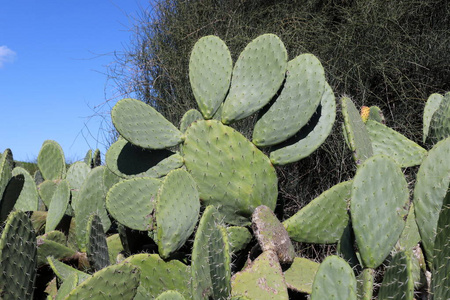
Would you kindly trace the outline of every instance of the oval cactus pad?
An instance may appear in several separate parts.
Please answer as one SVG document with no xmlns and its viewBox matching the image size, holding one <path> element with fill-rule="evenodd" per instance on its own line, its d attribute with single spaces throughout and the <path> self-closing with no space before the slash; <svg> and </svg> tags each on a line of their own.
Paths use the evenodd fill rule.
<svg viewBox="0 0 450 300">
<path fill-rule="evenodd" d="M 112 120 L 115 127 L 124 138 L 133 144 L 143 148 L 156 149 L 161 149 L 174 146 L 178 144 L 182 141 L 182 133 L 171 123 L 152 107 L 136 99 L 127 98 L 119 101 L 113 108 L 111 114 Z"/>
<path fill-rule="evenodd" d="M 204 37 L 197 41 L 191 53 L 189 65 L 189 77 L 193 93 L 199 107 L 204 117 L 210 119 L 223 101 L 229 88 L 231 78 L 232 66 L 232 62 L 231 55 L 226 45 L 219 37 L 210 35 Z"/>
<path fill-rule="evenodd" d="M 351 218 L 356 240 L 364 266 L 371 268 L 375 268 L 379 266 L 389 254 L 403 231 L 408 210 L 409 195 L 407 183 L 403 174 L 400 168 L 393 159 L 383 155 L 376 155 L 366 160 L 360 167 L 357 172 L 353 181 L 353 188 L 351 196 Z"/>
<path fill-rule="evenodd" d="M 250 43 L 247 46 L 240 55 L 234 67 L 231 83 L 230 91 L 224 103 L 222 114 L 222 122 L 226 124 L 242 119 L 252 114 L 267 104 L 276 93 L 284 80 L 287 64 L 287 52 L 283 43 L 278 37 L 272 34 L 265 34 L 258 37 Z"/>
<path fill-rule="evenodd" d="M 226 222 L 236 225 L 249 224 L 251 215 L 256 207 L 263 204 L 274 210 L 278 194 L 276 173 L 274 168 L 267 156 L 266 156 L 242 135 L 233 129 L 214 120 L 195 122 L 188 128 L 184 145 L 185 165 L 198 185 L 201 200 L 203 200 L 205 205 L 214 205 L 224 217 Z"/>
</svg>

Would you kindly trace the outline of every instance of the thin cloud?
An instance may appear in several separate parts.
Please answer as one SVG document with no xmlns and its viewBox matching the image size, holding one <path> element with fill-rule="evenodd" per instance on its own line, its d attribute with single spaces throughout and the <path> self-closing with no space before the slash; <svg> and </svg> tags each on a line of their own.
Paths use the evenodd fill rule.
<svg viewBox="0 0 450 300">
<path fill-rule="evenodd" d="M 6 46 L 0 46 L 0 68 L 2 68 L 3 67 L 5 63 L 13 62 L 17 54 Z"/>
</svg>

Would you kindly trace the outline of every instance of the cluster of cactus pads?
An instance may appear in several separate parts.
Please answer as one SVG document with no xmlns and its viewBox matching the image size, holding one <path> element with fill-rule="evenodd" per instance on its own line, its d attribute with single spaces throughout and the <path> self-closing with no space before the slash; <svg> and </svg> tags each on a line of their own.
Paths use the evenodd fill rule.
<svg viewBox="0 0 450 300">
<path fill-rule="evenodd" d="M 301 160 L 318 148 L 331 132 L 336 116 L 336 101 L 320 61 L 312 54 L 302 54 L 289 61 L 283 44 L 277 36 L 265 33 L 248 44 L 234 64 L 227 46 L 217 36 L 205 36 L 194 45 L 189 62 L 189 78 L 199 110 L 188 110 L 177 128 L 152 107 L 134 99 L 121 99 L 112 110 L 112 122 L 121 136 L 105 154 L 105 165 L 101 165 L 99 151 L 88 153 L 84 161 L 76 162 L 67 168 L 61 147 L 55 141 L 45 141 L 38 157 L 39 170 L 33 178 L 25 169 L 15 167 L 11 151 L 6 149 L 0 159 L 0 221 L 2 225 L 0 244 L 0 299 L 31 299 L 44 289 L 38 285 L 46 273 L 45 293 L 49 299 L 288 299 L 290 294 L 310 294 L 311 299 L 372 299 L 375 291 L 379 299 L 413 299 L 415 290 L 425 289 L 432 299 L 450 299 L 450 165 L 448 161 L 450 154 L 450 94 L 430 96 L 424 115 L 424 141 L 431 141 L 432 148 L 428 151 L 384 124 L 384 117 L 378 107 L 363 108 L 360 113 L 349 98 L 342 97 L 343 134 L 355 160 L 357 170 L 354 178 L 331 187 L 291 217 L 281 222 L 274 213 L 278 196 L 278 184 L 275 167 Z M 337 244 L 336 252 L 319 263 L 296 254 L 292 241 L 315 244 Z M 257 117 L 251 141 L 229 125 L 248 116 Z M 402 168 L 420 165 L 412 199 Z M 387 265 L 381 284 L 375 276 L 379 267 Z"/>
</svg>

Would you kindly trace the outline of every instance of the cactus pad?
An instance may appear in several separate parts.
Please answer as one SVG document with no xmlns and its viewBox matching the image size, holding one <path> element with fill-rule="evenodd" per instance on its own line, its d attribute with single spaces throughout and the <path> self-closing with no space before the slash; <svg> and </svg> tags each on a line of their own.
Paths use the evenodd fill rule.
<svg viewBox="0 0 450 300">
<path fill-rule="evenodd" d="M 165 262 L 157 254 L 137 254 L 127 258 L 123 263 L 129 263 L 137 267 L 141 270 L 140 284 L 138 289 L 138 293 L 135 299 L 153 299 L 165 291 L 170 290 L 176 290 L 182 294 L 187 299 L 192 299 L 191 295 L 190 278 L 190 267 L 185 265 L 181 262 L 176 260 Z"/>
<path fill-rule="evenodd" d="M 36 254 L 36 238 L 31 221 L 22 211 L 17 211 L 10 214 L 7 219 L 0 238 L 0 298 L 5 299 L 32 299 L 37 263 Z"/>
<path fill-rule="evenodd" d="M 138 100 L 129 98 L 120 100 L 113 108 L 111 114 L 113 123 L 120 135 L 133 144 L 143 148 L 156 149 L 161 149 L 174 146 L 182 142 L 182 133 L 171 123 L 152 107 Z"/>
<path fill-rule="evenodd" d="M 373 151 L 374 155 L 380 154 L 384 154 L 392 158 L 402 167 L 409 167 L 419 165 L 424 158 L 427 152 L 425 149 L 394 130 L 376 121 L 368 120 L 366 123 L 366 128 L 372 143 Z"/>
<path fill-rule="evenodd" d="M 258 37 L 248 44 L 239 57 L 234 66 L 230 89 L 222 110 L 222 122 L 228 124 L 236 120 L 242 119 L 254 113 L 268 103 L 276 93 L 284 80 L 287 64 L 287 53 L 283 43 L 278 37 L 272 34 L 266 34 Z"/>
<path fill-rule="evenodd" d="M 297 161 L 306 157 L 318 148 L 325 140 L 331 132 L 336 116 L 336 104 L 335 97 L 331 88 L 326 82 L 325 85 L 325 89 L 320 104 L 315 113 L 310 120 L 310 123 L 305 126 L 294 136 L 290 139 L 276 147 L 277 149 L 270 153 L 271 162 L 276 165 L 283 165 Z"/>
<path fill-rule="evenodd" d="M 42 175 L 45 180 L 55 180 L 64 178 L 66 172 L 65 157 L 63 151 L 61 147 L 57 142 L 50 140 L 46 140 L 43 144 L 38 155 L 37 162 L 40 172 L 41 170 Z"/>
<path fill-rule="evenodd" d="M 70 190 L 68 182 L 66 180 L 62 180 L 57 187 L 53 195 L 50 203 L 48 212 L 46 225 L 45 232 L 51 231 L 55 229 L 63 217 L 69 204 L 70 198 Z"/>
<path fill-rule="evenodd" d="M 412 279 L 412 275 L 411 270 L 412 266 L 409 257 L 403 252 L 397 252 L 392 258 L 391 262 L 387 268 L 381 285 L 379 290 L 378 299 L 382 300 L 385 299 L 408 299 L 412 300 L 414 296 L 414 282 Z"/>
<path fill-rule="evenodd" d="M 235 274 L 232 278 L 232 296 L 244 296 L 251 299 L 266 300 L 278 299 L 281 300 L 288 299 L 288 293 L 281 267 L 278 261 L 276 252 L 271 251 L 264 252 L 242 271 Z"/>
<path fill-rule="evenodd" d="M 232 65 L 231 55 L 225 43 L 219 37 L 210 35 L 203 37 L 197 41 L 192 50 L 189 63 L 189 77 L 193 93 L 201 112 L 206 119 L 211 119 L 218 108 L 223 101 L 228 91 L 231 79 Z"/>
<path fill-rule="evenodd" d="M 299 131 L 302 127 L 306 125 L 314 113 L 321 100 L 325 85 L 325 77 L 324 70 L 319 60 L 313 54 L 301 54 L 287 64 L 287 71 L 286 80 L 280 95 L 269 109 L 258 121 L 255 126 L 253 134 L 253 143 L 258 146 L 267 146 L 277 144 L 286 140 Z"/>
<path fill-rule="evenodd" d="M 86 251 L 89 262 L 92 268 L 97 271 L 102 269 L 110 265 L 108 248 L 106 238 L 100 218 L 97 214 L 93 214 L 89 217 L 86 232 L 87 236 L 87 240 Z"/>
<path fill-rule="evenodd" d="M 136 293 L 139 283 L 140 272 L 138 268 L 128 263 L 124 263 L 117 265 L 112 265 L 101 270 L 93 274 L 94 275 L 80 284 L 73 290 L 70 293 L 65 299 L 67 300 L 84 299 L 133 299 Z"/>
<path fill-rule="evenodd" d="M 192 233 L 199 217 L 200 207 L 199 195 L 196 187 L 196 183 L 188 172 L 182 169 L 178 169 L 170 172 L 165 178 L 158 192 L 155 209 L 157 228 L 157 241 L 160 256 L 166 258 L 172 253 L 180 248 L 186 241 Z"/>
<path fill-rule="evenodd" d="M 349 220 L 347 209 L 348 202 L 350 198 L 352 183 L 350 180 L 339 184 L 326 191 L 303 208 L 293 216 L 283 222 L 283 223 L 290 237 L 294 240 L 299 242 L 316 243 L 335 243 L 340 239 Z"/>
<path fill-rule="evenodd" d="M 173 152 L 166 149 L 156 150 L 144 149 L 128 142 L 124 139 L 118 139 L 108 150 L 105 157 L 107 167 L 116 175 L 123 178 L 144 177 L 161 177 L 167 175 L 172 170 L 180 167 L 184 164 L 181 156 Z"/>
<path fill-rule="evenodd" d="M 197 183 L 201 199 L 205 205 L 214 205 L 225 218 L 225 221 L 235 225 L 249 224 L 249 219 L 255 208 L 260 205 L 265 205 L 274 210 L 277 198 L 277 179 L 274 167 L 266 156 L 242 135 L 233 129 L 214 120 L 197 121 L 188 128 L 184 145 L 185 165 Z"/>
<path fill-rule="evenodd" d="M 439 142 L 431 149 L 421 165 L 417 174 L 417 179 L 414 191 L 414 203 L 415 215 L 426 257 L 428 262 L 432 263 L 433 255 L 434 243 L 439 215 L 447 192 L 450 181 L 450 165 L 447 158 L 450 157 L 450 137 Z"/>
<path fill-rule="evenodd" d="M 120 223 L 132 229 L 144 231 L 151 230 L 154 224 L 153 216 L 158 190 L 161 185 L 161 181 L 159 179 L 143 177 L 130 179 L 115 184 L 108 192 L 106 202 L 106 206 L 110 214 Z"/>
<path fill-rule="evenodd" d="M 356 300 L 356 279 L 352 269 L 345 260 L 337 256 L 332 255 L 327 257 L 320 265 L 315 277 L 312 289 L 311 300 L 336 299 Z"/>
<path fill-rule="evenodd" d="M 38 210 L 38 204 L 39 196 L 37 190 L 36 185 L 33 178 L 28 171 L 20 167 L 15 167 L 12 171 L 12 176 L 22 175 L 24 179 L 24 184 L 19 197 L 16 202 L 14 207 L 16 210 L 29 211 L 33 211 Z"/>
<path fill-rule="evenodd" d="M 289 269 L 284 272 L 284 275 L 288 288 L 297 291 L 310 294 L 312 293 L 312 287 L 315 276 L 318 270 L 320 264 L 305 258 L 300 257 L 296 257 L 293 262 Z"/>
<path fill-rule="evenodd" d="M 382 155 L 378 155 L 370 158 L 361 165 L 356 174 L 353 181 L 353 187 L 350 206 L 351 218 L 357 244 L 360 252 L 364 267 L 375 268 L 379 266 L 388 255 L 400 236 L 404 228 L 409 206 L 409 193 L 407 183 L 403 174 L 400 168 L 391 158 Z"/>
<path fill-rule="evenodd" d="M 353 157 L 355 161 L 358 166 L 364 162 L 367 159 L 373 155 L 373 151 L 371 142 L 366 128 L 364 122 L 363 122 L 359 113 L 351 99 L 344 97 L 341 98 L 342 112 L 344 119 L 344 128 L 350 149 L 353 153 Z"/>
</svg>

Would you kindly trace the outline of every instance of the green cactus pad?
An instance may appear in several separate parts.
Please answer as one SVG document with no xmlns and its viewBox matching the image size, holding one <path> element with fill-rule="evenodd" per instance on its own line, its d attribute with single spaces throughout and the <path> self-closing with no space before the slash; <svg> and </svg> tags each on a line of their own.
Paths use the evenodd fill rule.
<svg viewBox="0 0 450 300">
<path fill-rule="evenodd" d="M 69 204 L 70 198 L 70 189 L 67 180 L 62 180 L 57 187 L 52 197 L 49 208 L 48 212 L 46 225 L 45 232 L 51 231 L 55 229 L 63 217 Z"/>
<path fill-rule="evenodd" d="M 120 223 L 132 229 L 144 231 L 151 230 L 154 224 L 154 217 L 153 212 L 155 208 L 156 199 L 158 191 L 161 185 L 161 180 L 153 178 L 143 177 L 125 180 L 114 185 L 109 191 L 107 195 L 106 204 L 107 209 L 113 218 L 114 218 Z"/>
<path fill-rule="evenodd" d="M 78 194 L 91 169 L 86 163 L 80 161 L 72 164 L 67 171 L 66 178 L 70 188 L 72 196 L 72 205 L 74 209 L 78 200 L 77 201 Z"/>
<path fill-rule="evenodd" d="M 450 260 L 449 262 L 450 253 L 450 186 L 449 186 L 439 217 L 436 236 L 434 246 L 432 269 L 432 280 L 431 289 L 434 299 L 438 300 L 450 299 Z"/>
<path fill-rule="evenodd" d="M 416 184 L 414 190 L 414 203 L 415 215 L 426 257 L 429 263 L 432 263 L 433 255 L 434 243 L 439 215 L 447 192 L 450 181 L 450 165 L 447 158 L 450 157 L 450 137 L 439 142 L 431 149 L 421 165 L 417 174 Z"/>
<path fill-rule="evenodd" d="M 73 258 L 77 256 L 77 252 L 75 250 L 68 247 L 64 244 L 48 239 L 43 236 L 37 239 L 37 263 L 39 268 L 47 263 L 47 258 L 50 256 L 60 260 L 64 259 Z"/>
<path fill-rule="evenodd" d="M 431 119 L 429 132 L 428 137 L 431 141 L 434 144 L 441 140 L 450 136 L 450 92 L 447 92 L 443 97 L 438 108 L 434 113 Z"/>
<path fill-rule="evenodd" d="M 417 225 L 415 219 L 414 209 L 414 205 L 411 203 L 409 210 L 408 217 L 407 216 L 405 227 L 396 245 L 396 249 L 400 251 L 410 251 L 419 243 L 421 239 Z"/>
<path fill-rule="evenodd" d="M 42 175 L 45 180 L 55 180 L 64 178 L 66 172 L 65 157 L 63 151 L 61 147 L 57 142 L 50 140 L 46 140 L 43 144 L 38 155 L 37 162 L 40 172 L 41 170 Z"/>
<path fill-rule="evenodd" d="M 425 143 L 428 137 L 431 121 L 434 114 L 439 108 L 440 105 L 443 99 L 443 95 L 437 93 L 433 93 L 435 94 L 430 95 L 425 105 L 423 116 L 423 143 Z"/>
<path fill-rule="evenodd" d="M 214 114 L 224 99 L 228 91 L 230 85 L 232 68 L 232 61 L 230 52 L 227 46 L 219 37 L 210 35 L 203 37 L 196 42 L 192 50 L 189 63 L 189 77 L 193 93 L 201 112 L 206 119 L 211 119 Z"/>
<path fill-rule="evenodd" d="M 242 119 L 254 113 L 267 104 L 277 92 L 285 78 L 287 63 L 287 52 L 282 42 L 276 35 L 270 34 L 265 34 L 258 37 L 248 44 L 239 57 L 234 66 L 230 89 L 227 97 L 224 103 L 222 114 L 222 122 L 228 124 L 234 121 Z"/>
<path fill-rule="evenodd" d="M 104 166 L 100 166 L 92 169 L 82 186 L 79 193 L 78 202 L 76 205 L 75 214 L 76 233 L 78 246 L 81 251 L 85 251 L 87 242 L 86 237 L 86 228 L 89 216 L 94 213 L 98 214 L 102 221 L 105 232 L 109 229 L 111 222 L 108 216 L 105 206 L 106 196 L 104 192 L 103 181 Z"/>
<path fill-rule="evenodd" d="M 139 283 L 140 272 L 138 268 L 128 263 L 125 263 L 117 265 L 112 265 L 101 270 L 93 274 L 94 275 L 80 284 L 73 290 L 70 293 L 65 299 L 67 300 L 84 299 L 133 299 L 136 293 Z"/>
<path fill-rule="evenodd" d="M 92 151 L 93 150 L 89 149 L 86 154 L 84 158 L 84 160 L 83 160 L 86 165 L 91 166 L 92 160 Z"/>
<path fill-rule="evenodd" d="M 230 247 L 230 251 L 233 253 L 237 252 L 246 248 L 246 247 L 250 242 L 252 238 L 252 234 L 250 232 L 246 227 L 235 226 L 231 226 L 226 228 L 228 236 L 228 239 Z"/>
<path fill-rule="evenodd" d="M 293 216 L 283 222 L 284 225 L 291 239 L 299 242 L 314 243 L 335 243 L 340 239 L 349 220 L 347 208 L 352 186 L 352 181 L 347 181 L 336 185 L 323 193 L 299 211 Z"/>
<path fill-rule="evenodd" d="M 372 120 L 378 122 L 382 124 L 385 124 L 385 119 L 383 113 L 379 107 L 377 106 L 371 106 L 369 109 L 369 120 Z"/>
<path fill-rule="evenodd" d="M 195 109 L 190 109 L 184 114 L 180 122 L 180 131 L 184 133 L 191 124 L 195 121 L 204 119 L 203 115 L 197 110 Z"/>
<path fill-rule="evenodd" d="M 312 289 L 311 300 L 336 299 L 357 300 L 356 291 L 356 279 L 352 269 L 345 260 L 337 256 L 332 255 L 327 257 L 320 265 L 315 277 Z"/>
<path fill-rule="evenodd" d="M 5 152 L 1 157 L 0 160 L 0 203 L 1 203 L 4 192 L 12 176 L 12 171 L 13 169 L 8 159 L 8 154 L 7 156 Z"/>
<path fill-rule="evenodd" d="M 40 184 L 37 188 L 38 188 L 38 192 L 41 199 L 44 203 L 47 208 L 49 207 L 54 193 L 58 185 L 59 181 L 60 180 L 54 180 L 56 181 L 50 180 L 46 180 Z"/>
<path fill-rule="evenodd" d="M 401 299 L 412 300 L 414 297 L 414 282 L 412 279 L 411 267 L 412 268 L 411 262 L 408 256 L 403 252 L 397 252 L 392 258 L 389 265 L 386 270 L 379 292 L 378 297 L 379 300 L 392 299 Z"/>
<path fill-rule="evenodd" d="M 224 217 L 226 222 L 236 225 L 247 225 L 254 209 L 260 205 L 265 205 L 274 210 L 277 198 L 277 179 L 274 167 L 266 156 L 242 135 L 233 129 L 214 120 L 197 121 L 188 128 L 184 145 L 185 165 L 197 183 L 201 199 L 205 205 L 215 205 Z"/>
<path fill-rule="evenodd" d="M 341 100 L 342 109 L 342 113 L 344 118 L 344 127 L 350 148 L 353 154 L 353 158 L 358 166 L 360 165 L 367 159 L 373 155 L 372 143 L 371 142 L 365 125 L 361 118 L 361 117 L 352 100 L 346 97 L 342 97 Z"/>
<path fill-rule="evenodd" d="M 335 97 L 331 88 L 326 82 L 325 84 L 325 89 L 321 99 L 320 105 L 315 113 L 310 120 L 310 123 L 305 126 L 290 139 L 276 147 L 277 149 L 271 152 L 270 155 L 271 162 L 275 165 L 283 165 L 297 161 L 306 157 L 318 148 L 325 140 L 331 132 L 336 116 L 336 106 Z M 318 118 L 317 122 L 315 122 L 317 116 Z"/>
<path fill-rule="evenodd" d="M 292 263 L 295 256 L 295 251 L 292 243 L 286 230 L 275 215 L 271 209 L 266 206 L 262 205 L 256 208 L 252 216 L 252 226 L 253 232 L 263 252 L 264 251 L 274 251 L 277 255 L 280 263 Z"/>
<path fill-rule="evenodd" d="M 178 145 L 182 140 L 182 133 L 171 123 L 152 107 L 138 100 L 129 98 L 120 100 L 113 108 L 111 114 L 113 123 L 118 132 L 127 140 L 133 144 L 143 148 L 154 149 L 162 149 Z"/>
<path fill-rule="evenodd" d="M 59 261 L 51 256 L 47 257 L 47 261 L 49 265 L 57 277 L 63 282 L 67 280 L 71 277 L 75 275 L 78 279 L 78 284 L 82 283 L 82 282 L 91 277 L 91 275 L 87 274 Z"/>
<path fill-rule="evenodd" d="M 212 284 L 210 270 L 209 240 L 218 222 L 218 210 L 213 206 L 207 206 L 203 213 L 198 226 L 195 237 L 192 250 L 192 260 L 191 264 L 192 280 L 192 292 L 195 300 L 200 300 L 212 295 Z"/>
<path fill-rule="evenodd" d="M 35 183 L 33 177 L 29 173 L 29 172 L 21 167 L 15 167 L 12 171 L 12 176 L 22 175 L 24 178 L 24 184 L 19 196 L 14 207 L 15 210 L 30 211 L 34 211 L 38 210 L 39 197 Z"/>
<path fill-rule="evenodd" d="M 377 155 L 368 159 L 361 165 L 356 174 L 353 181 L 353 187 L 351 198 L 350 208 L 352 223 L 358 248 L 360 252 L 364 267 L 375 268 L 379 266 L 388 255 L 400 236 L 404 228 L 409 206 L 409 195 L 408 186 L 404 176 L 399 166 L 389 157 L 382 155 Z"/>
<path fill-rule="evenodd" d="M 109 255 L 109 259 L 111 265 L 116 263 L 116 259 L 119 254 L 120 253 L 124 251 L 124 249 L 120 239 L 120 235 L 118 234 L 115 234 L 108 236 L 106 240 L 107 242 L 107 246 Z"/>
<path fill-rule="evenodd" d="M 319 263 L 310 260 L 305 258 L 300 257 L 296 257 L 293 262 L 291 266 L 284 273 L 286 284 L 289 289 L 304 293 L 311 294 L 312 292 L 312 287 L 315 276 L 319 268 Z"/>
<path fill-rule="evenodd" d="M 33 299 L 34 284 L 36 273 L 37 260 L 36 257 L 36 238 L 31 221 L 24 212 L 18 211 L 11 213 L 7 218 L 5 226 L 1 232 L 0 243 L 0 294 L 2 299 Z"/>
<path fill-rule="evenodd" d="M 45 230 L 45 226 L 47 214 L 48 214 L 47 211 L 33 211 L 30 218 L 33 225 L 34 231 L 35 229 L 36 234 L 40 234 L 44 232 Z"/>
<path fill-rule="evenodd" d="M 23 175 L 19 174 L 11 177 L 3 193 L 3 196 L 0 202 L 0 224 L 4 222 L 7 218 L 10 212 L 13 210 L 16 203 L 19 198 L 24 185 L 25 180 Z"/>
<path fill-rule="evenodd" d="M 93 214 L 89 217 L 86 231 L 87 237 L 86 253 L 91 267 L 97 271 L 102 269 L 110 265 L 108 248 L 106 238 L 100 218 L 97 214 Z"/>
<path fill-rule="evenodd" d="M 77 276 L 73 274 L 74 275 L 70 275 L 60 286 L 54 299 L 57 300 L 61 300 L 65 299 L 68 294 L 77 286 L 79 281 Z"/>
<path fill-rule="evenodd" d="M 166 149 L 156 150 L 143 149 L 130 143 L 123 139 L 118 139 L 108 150 L 105 157 L 107 167 L 116 175 L 123 178 L 144 177 L 161 177 L 167 175 L 170 171 L 180 167 L 183 165 L 183 160 L 181 156 Z"/>
<path fill-rule="evenodd" d="M 160 294 L 156 299 L 157 300 L 185 300 L 185 299 L 182 294 L 176 291 L 172 290 L 168 290 Z"/>
<path fill-rule="evenodd" d="M 277 144 L 286 140 L 298 132 L 301 128 L 307 124 L 316 110 L 321 100 L 325 85 L 325 77 L 324 70 L 319 60 L 313 54 L 301 54 L 287 64 L 287 71 L 286 80 L 280 95 L 266 113 L 259 119 L 254 128 L 252 143 L 258 146 L 268 146 Z"/>
<path fill-rule="evenodd" d="M 123 179 L 109 170 L 109 168 L 104 168 L 103 179 L 103 181 L 104 193 L 107 194 L 110 188 Z"/>
<path fill-rule="evenodd" d="M 208 206 L 205 210 L 199 224 L 195 238 L 192 253 L 192 261 L 191 265 L 192 279 L 192 288 L 194 299 L 203 299 L 210 297 L 217 299 L 226 299 L 230 293 L 231 261 L 231 252 L 229 244 L 227 231 L 224 227 L 220 225 L 219 216 L 217 210 L 212 206 Z"/>
<path fill-rule="evenodd" d="M 242 271 L 235 274 L 232 278 L 232 296 L 244 296 L 251 299 L 266 300 L 278 299 L 283 300 L 289 299 L 286 285 L 282 270 L 277 258 L 277 254 L 271 250 L 264 252 Z"/>
<path fill-rule="evenodd" d="M 399 166 L 404 167 L 409 167 L 421 164 L 427 152 L 425 149 L 394 130 L 378 122 L 369 119 L 366 123 L 366 128 L 372 143 L 373 153 L 375 155 L 380 154 L 384 154 L 394 159 Z"/>
<path fill-rule="evenodd" d="M 139 300 L 150 299 L 154 299 L 163 292 L 169 290 L 176 290 L 182 294 L 187 299 L 192 299 L 191 294 L 190 277 L 190 267 L 177 260 L 165 262 L 157 254 L 137 254 L 127 258 L 123 263 L 129 263 L 137 267 L 141 270 L 140 284 L 137 295 L 134 299 Z"/>
<path fill-rule="evenodd" d="M 172 253 L 180 248 L 186 241 L 192 233 L 199 217 L 200 207 L 199 195 L 197 190 L 195 181 L 189 173 L 181 168 L 170 172 L 165 178 L 158 192 L 155 210 L 157 227 L 157 240 L 160 257 L 167 258 Z"/>
</svg>

